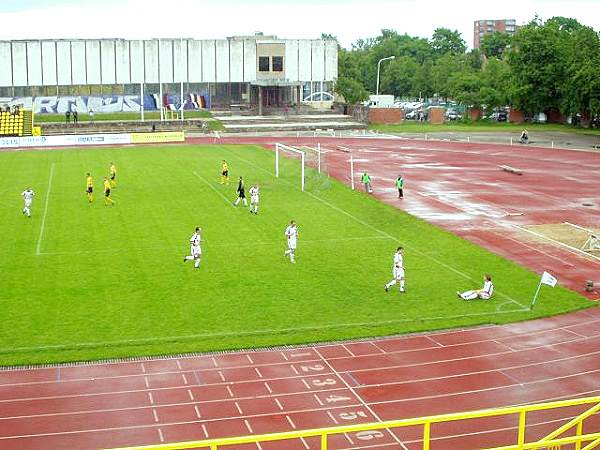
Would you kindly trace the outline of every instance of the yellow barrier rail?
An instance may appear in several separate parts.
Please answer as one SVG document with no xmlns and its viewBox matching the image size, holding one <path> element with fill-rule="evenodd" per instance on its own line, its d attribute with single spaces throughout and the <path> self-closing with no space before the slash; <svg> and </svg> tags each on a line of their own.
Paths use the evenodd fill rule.
<svg viewBox="0 0 600 450">
<path fill-rule="evenodd" d="M 233 445 L 316 437 L 320 437 L 320 450 L 328 450 L 329 436 L 347 433 L 376 431 L 380 430 L 418 426 L 423 426 L 423 435 L 422 450 L 430 450 L 432 438 L 431 425 L 436 424 L 490 417 L 500 417 L 518 415 L 519 421 L 515 438 L 516 443 L 511 445 L 485 449 L 489 450 L 559 450 L 561 446 L 574 444 L 576 450 L 591 450 L 600 446 L 600 431 L 583 435 L 583 424 L 585 420 L 600 411 L 600 396 L 592 397 L 527 405 L 423 417 L 419 418 L 395 420 L 391 421 L 287 432 L 193 441 L 146 446 L 128 447 L 112 450 L 177 450 L 199 448 L 210 448 L 210 450 L 217 450 L 222 447 Z M 530 442 L 526 442 L 527 414 L 533 412 L 551 410 L 584 405 L 593 405 L 585 411 L 543 438 Z M 559 436 L 575 427 L 575 435 L 566 437 Z"/>
</svg>

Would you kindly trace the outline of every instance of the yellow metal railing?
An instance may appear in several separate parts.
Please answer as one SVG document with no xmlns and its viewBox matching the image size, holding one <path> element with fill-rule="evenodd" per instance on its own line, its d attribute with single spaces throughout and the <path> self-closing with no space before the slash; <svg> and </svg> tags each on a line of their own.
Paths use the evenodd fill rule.
<svg viewBox="0 0 600 450">
<path fill-rule="evenodd" d="M 347 433 L 372 431 L 396 428 L 423 426 L 422 450 L 430 450 L 432 438 L 431 433 L 432 425 L 457 421 L 490 417 L 501 417 L 518 415 L 518 424 L 515 444 L 492 448 L 486 450 L 560 450 L 562 446 L 567 445 L 578 450 L 590 450 L 600 447 L 600 431 L 583 435 L 583 424 L 585 420 L 600 411 L 600 396 L 586 398 L 510 407 L 449 414 L 417 418 L 325 428 L 238 437 L 213 439 L 146 446 L 121 448 L 112 450 L 176 450 L 198 448 L 209 448 L 215 450 L 225 446 L 240 444 L 256 443 L 315 437 L 320 437 L 320 450 L 328 450 L 329 436 Z M 563 408 L 584 405 L 591 405 L 588 409 L 541 439 L 526 443 L 527 414 L 531 412 L 553 410 Z M 575 435 L 564 437 L 558 437 L 574 428 Z"/>
</svg>

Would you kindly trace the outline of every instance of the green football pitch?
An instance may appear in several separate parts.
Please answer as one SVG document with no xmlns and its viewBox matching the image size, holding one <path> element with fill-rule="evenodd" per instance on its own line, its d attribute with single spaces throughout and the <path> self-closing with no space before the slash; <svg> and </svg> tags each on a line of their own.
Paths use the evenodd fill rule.
<svg viewBox="0 0 600 450">
<path fill-rule="evenodd" d="M 551 315 L 590 306 L 592 302 L 564 288 L 545 288 L 533 313 L 527 309 L 540 277 L 468 242 L 309 170 L 305 192 L 300 192 L 300 161 L 283 158 L 279 178 L 274 177 L 274 152 L 255 146 L 163 146 L 14 152 L 0 153 L 3 175 L 0 179 L 0 220 L 3 236 L 0 246 L 0 308 L 3 325 L 0 329 L 0 365 L 26 364 L 207 351 L 304 343 L 384 335 L 489 323 L 501 323 Z M 257 182 L 261 189 L 261 210 L 256 217 L 246 207 L 233 207 L 237 178 L 242 174 L 248 187 Z M 399 244 L 405 246 L 406 294 L 382 288 L 391 277 L 392 255 Z M 456 298 L 455 290 L 481 287 L 483 271 L 493 273 L 496 290 L 493 300 L 466 302 Z M 104 207 L 101 182 L 111 162 L 115 162 L 119 174 L 114 207 Z M 183 263 L 195 225 L 203 227 L 202 265 L 197 271 L 190 262 Z M 284 231 L 291 218 L 300 226 L 296 265 L 282 255 L 286 247 Z M 20 192 L 30 185 L 36 192 L 30 219 L 22 215 Z M 90 171 L 95 179 L 96 199 L 91 205 L 85 197 L 85 173 Z M 221 186 L 219 176 L 221 159 L 230 164 L 231 184 Z"/>
</svg>

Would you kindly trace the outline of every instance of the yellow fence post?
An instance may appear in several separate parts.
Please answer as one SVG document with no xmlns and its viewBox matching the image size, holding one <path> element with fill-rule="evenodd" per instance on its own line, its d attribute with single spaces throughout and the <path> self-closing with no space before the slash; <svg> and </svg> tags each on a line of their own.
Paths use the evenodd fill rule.
<svg viewBox="0 0 600 450">
<path fill-rule="evenodd" d="M 423 450 L 430 450 L 430 438 L 431 426 L 431 422 L 426 422 L 425 424 L 424 422 L 423 435 Z"/>
<path fill-rule="evenodd" d="M 321 450 L 326 450 L 328 449 L 327 434 L 325 433 L 324 432 L 321 436 Z"/>
<path fill-rule="evenodd" d="M 576 436 L 581 436 L 583 432 L 583 420 L 582 420 L 578 422 L 576 430 Z M 578 441 L 575 446 L 575 450 L 581 450 L 581 441 Z"/>
<path fill-rule="evenodd" d="M 523 446 L 525 442 L 525 438 L 526 416 L 526 412 L 527 411 L 523 410 L 519 412 L 519 422 L 518 437 L 518 441 L 517 443 L 519 447 L 519 449 L 523 449 Z"/>
<path fill-rule="evenodd" d="M 217 450 L 217 444 L 211 444 L 210 446 L 211 450 Z"/>
</svg>

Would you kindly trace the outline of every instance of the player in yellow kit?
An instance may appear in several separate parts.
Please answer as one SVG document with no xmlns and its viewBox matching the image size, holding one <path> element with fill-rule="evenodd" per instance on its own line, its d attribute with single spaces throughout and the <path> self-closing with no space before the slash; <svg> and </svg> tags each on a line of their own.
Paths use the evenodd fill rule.
<svg viewBox="0 0 600 450">
<path fill-rule="evenodd" d="M 90 173 L 86 173 L 86 193 L 88 200 L 89 204 L 93 202 L 93 179 Z"/>
<path fill-rule="evenodd" d="M 112 205 L 114 205 L 115 202 L 110 198 L 111 190 L 111 182 L 106 178 L 104 178 L 104 183 L 103 181 L 104 189 L 104 194 L 105 206 Z"/>
<path fill-rule="evenodd" d="M 222 163 L 221 183 L 222 184 L 229 184 L 229 173 L 227 161 L 223 160 Z"/>
<path fill-rule="evenodd" d="M 110 184 L 112 188 L 116 187 L 116 180 L 117 172 L 115 164 L 112 162 L 111 161 L 110 172 Z"/>
</svg>

